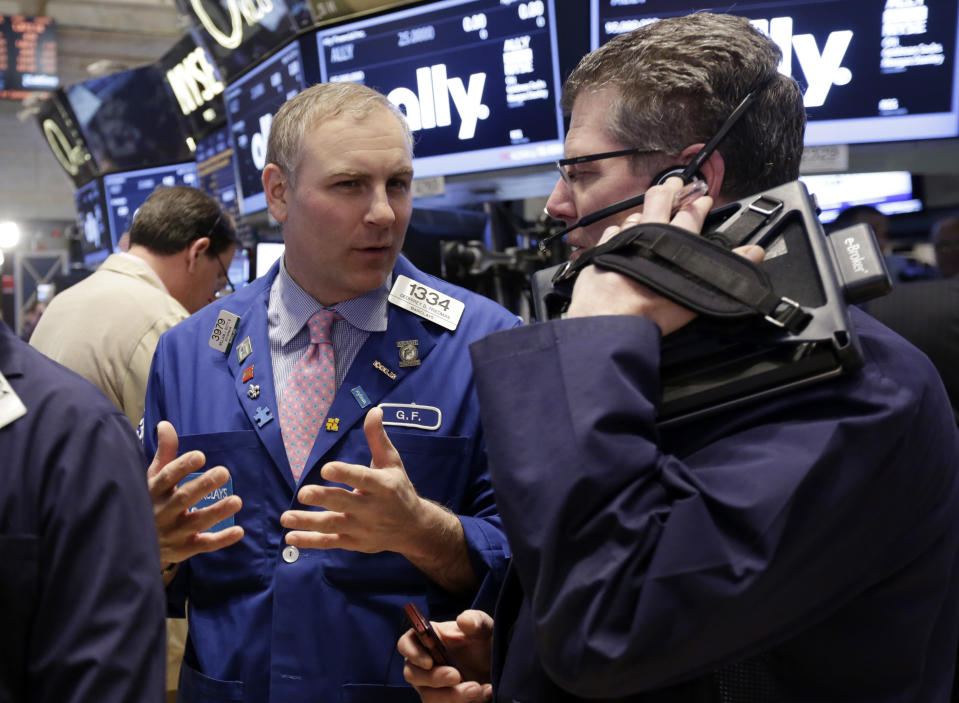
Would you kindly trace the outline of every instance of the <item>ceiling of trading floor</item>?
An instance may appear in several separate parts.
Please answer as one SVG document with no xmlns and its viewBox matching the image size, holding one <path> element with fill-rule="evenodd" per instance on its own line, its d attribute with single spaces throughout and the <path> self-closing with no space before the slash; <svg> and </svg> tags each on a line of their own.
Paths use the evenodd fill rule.
<svg viewBox="0 0 959 703">
<path fill-rule="evenodd" d="M 0 14 L 7 15 L 50 16 L 56 21 L 58 45 L 58 71 L 62 85 L 69 85 L 105 73 L 110 73 L 153 62 L 168 50 L 186 31 L 179 18 L 173 0 L 0 0 Z"/>
</svg>

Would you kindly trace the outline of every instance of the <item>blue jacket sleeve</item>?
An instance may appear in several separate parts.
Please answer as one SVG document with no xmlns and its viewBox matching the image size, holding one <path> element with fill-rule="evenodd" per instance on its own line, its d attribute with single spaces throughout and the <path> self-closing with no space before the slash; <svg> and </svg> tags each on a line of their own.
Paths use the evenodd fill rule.
<svg viewBox="0 0 959 703">
<path fill-rule="evenodd" d="M 141 470 L 142 454 L 125 417 L 118 412 L 93 420 L 76 417 L 69 440 L 48 457 L 48 483 L 41 500 L 43 532 L 40 546 L 45 574 L 33 629 L 30 699 L 34 701 L 128 703 L 163 700 L 165 656 L 164 612 L 157 540 L 145 478 Z"/>
<path fill-rule="evenodd" d="M 958 504 L 954 461 L 959 445 L 942 393 L 928 365 L 914 365 L 917 355 L 866 340 L 866 368 L 842 378 L 694 424 L 667 438 L 656 427 L 659 363 L 659 328 L 640 317 L 598 317 L 551 322 L 493 335 L 472 348 L 497 504 L 513 551 L 513 563 L 531 608 L 536 644 L 546 673 L 563 689 L 588 697 L 616 697 L 667 686 L 763 651 L 828 617 L 863 591 L 904 567 L 946 533 Z M 916 626 L 915 648 L 927 646 Z"/>
</svg>

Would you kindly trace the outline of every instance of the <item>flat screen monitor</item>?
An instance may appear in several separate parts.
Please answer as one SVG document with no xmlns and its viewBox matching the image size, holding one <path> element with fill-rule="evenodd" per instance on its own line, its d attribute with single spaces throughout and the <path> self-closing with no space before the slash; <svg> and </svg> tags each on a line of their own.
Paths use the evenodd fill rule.
<svg viewBox="0 0 959 703">
<path fill-rule="evenodd" d="M 83 263 L 88 266 L 96 265 L 105 260 L 114 249 L 110 234 L 103 191 L 99 179 L 95 179 L 76 189 L 74 196 L 80 251 Z"/>
<path fill-rule="evenodd" d="M 957 0 L 911 0 L 896 3 L 877 0 L 771 0 L 718 3 L 714 0 L 648 0 L 638 3 L 619 0 L 590 0 L 593 49 L 617 35 L 661 18 L 708 10 L 744 16 L 779 45 L 784 57 L 779 71 L 796 78 L 803 90 L 808 119 L 805 142 L 809 145 L 854 143 L 952 137 L 959 135 L 959 94 L 957 90 Z"/>
<path fill-rule="evenodd" d="M 275 262 L 282 256 L 285 249 L 285 244 L 281 242 L 257 242 L 255 252 L 255 266 L 256 278 L 264 276 L 270 269 Z"/>
<path fill-rule="evenodd" d="M 404 111 L 415 138 L 414 172 L 417 177 L 457 174 L 543 163 L 563 156 L 563 124 L 558 105 L 560 86 L 554 2 L 550 0 L 508 3 L 497 0 L 444 0 L 386 13 L 316 32 L 322 81 L 358 81 L 382 92 Z"/>
<path fill-rule="evenodd" d="M 821 211 L 820 220 L 824 223 L 832 222 L 841 211 L 856 205 L 871 205 L 888 215 L 916 212 L 922 209 L 922 202 L 914 196 L 912 174 L 906 171 L 891 171 L 887 172 L 832 174 L 801 176 L 800 180 L 804 182 L 807 188 L 815 197 Z"/>
<path fill-rule="evenodd" d="M 305 88 L 300 50 L 297 42 L 293 42 L 228 86 L 224 95 L 237 172 L 237 183 L 240 200 L 240 212 L 245 215 L 266 210 L 266 201 L 261 182 L 261 172 L 266 163 L 266 149 L 273 115 L 285 101 Z"/>
<path fill-rule="evenodd" d="M 136 169 L 193 158 L 172 98 L 163 85 L 163 78 L 156 64 L 143 67 L 100 77 L 70 86 L 66 91 L 70 105 L 89 148 L 102 172 Z"/>
<path fill-rule="evenodd" d="M 398 4 L 393 0 L 339 0 L 335 2 L 328 0 L 309 0 L 315 22 L 329 22 L 348 15 L 354 15 L 360 13 L 366 13 L 374 10 L 381 9 Z"/>
<path fill-rule="evenodd" d="M 83 185 L 96 177 L 98 173 L 98 168 L 79 128 L 77 121 L 73 116 L 65 92 L 61 89 L 56 89 L 53 93 L 41 102 L 36 115 L 38 125 L 55 158 L 73 182 L 75 188 Z"/>
<path fill-rule="evenodd" d="M 23 100 L 33 93 L 50 91 L 58 87 L 56 22 L 50 17 L 32 17 L 21 15 L 0 15 L 0 92 L 0 98 Z"/>
<path fill-rule="evenodd" d="M 188 162 L 109 174 L 102 177 L 110 232 L 114 249 L 118 248 L 120 240 L 129 230 L 137 211 L 157 187 L 184 186 L 197 187 L 197 173 L 196 162 Z"/>
<path fill-rule="evenodd" d="M 250 281 L 250 258 L 248 249 L 238 246 L 230 263 L 227 270 L 228 276 L 232 285 L 237 289 L 247 285 Z"/>
<path fill-rule="evenodd" d="M 186 34 L 156 62 L 163 77 L 163 84 L 171 96 L 185 133 L 196 139 L 224 125 L 226 120 L 222 96 L 225 86 L 205 47 L 197 44 L 191 34 Z"/>
<path fill-rule="evenodd" d="M 199 45 L 206 46 L 225 81 L 231 82 L 278 47 L 284 44 L 301 30 L 311 26 L 313 21 L 307 0 L 176 0 L 178 11 L 192 23 L 191 33 Z"/>
<path fill-rule="evenodd" d="M 249 227 L 243 220 L 239 209 L 236 182 L 233 145 L 229 130 L 225 127 L 210 134 L 197 142 L 196 155 L 198 186 L 207 193 L 218 200 L 221 206 L 232 216 L 240 241 L 249 241 L 253 238 Z"/>
</svg>

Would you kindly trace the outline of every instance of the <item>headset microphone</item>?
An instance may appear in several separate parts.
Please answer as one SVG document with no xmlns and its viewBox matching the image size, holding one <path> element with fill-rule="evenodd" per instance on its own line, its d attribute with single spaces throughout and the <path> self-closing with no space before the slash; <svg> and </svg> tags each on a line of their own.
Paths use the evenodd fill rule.
<svg viewBox="0 0 959 703">
<path fill-rule="evenodd" d="M 645 197 L 645 193 L 639 195 L 613 204 L 585 216 L 572 225 L 558 232 L 550 234 L 540 240 L 539 245 L 539 251 L 545 252 L 550 242 L 559 237 L 564 236 L 576 228 L 589 226 L 595 222 L 623 211 L 643 204 Z"/>
<path fill-rule="evenodd" d="M 680 177 L 687 186 L 697 180 L 696 175 L 728 133 L 735 125 L 755 100 L 761 90 L 772 80 L 773 76 L 748 93 L 734 110 L 716 133 L 682 170 L 678 168 L 672 168 L 661 174 L 654 180 L 654 185 L 658 185 L 674 175 Z M 585 216 L 572 225 L 558 232 L 550 234 L 540 240 L 539 251 L 545 252 L 550 242 L 559 237 L 564 236 L 576 228 L 584 227 L 623 211 L 643 205 L 645 193 L 620 201 Z"/>
</svg>

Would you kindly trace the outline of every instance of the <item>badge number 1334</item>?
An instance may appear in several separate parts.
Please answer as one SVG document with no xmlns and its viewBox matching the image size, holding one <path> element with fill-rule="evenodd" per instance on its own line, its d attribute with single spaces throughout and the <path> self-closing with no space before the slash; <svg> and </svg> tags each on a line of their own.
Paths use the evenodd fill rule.
<svg viewBox="0 0 959 703">
<path fill-rule="evenodd" d="M 461 301 L 401 274 L 396 280 L 390 293 L 389 300 L 394 304 L 450 330 L 455 330 L 465 307 Z"/>
<path fill-rule="evenodd" d="M 409 282 L 409 295 L 418 300 L 424 301 L 431 306 L 438 307 L 448 311 L 450 306 L 450 298 L 441 298 L 437 292 L 429 289 L 424 286 L 413 281 Z"/>
</svg>

